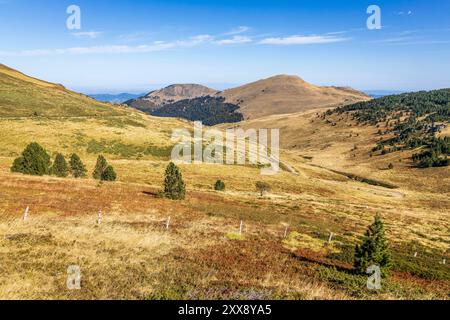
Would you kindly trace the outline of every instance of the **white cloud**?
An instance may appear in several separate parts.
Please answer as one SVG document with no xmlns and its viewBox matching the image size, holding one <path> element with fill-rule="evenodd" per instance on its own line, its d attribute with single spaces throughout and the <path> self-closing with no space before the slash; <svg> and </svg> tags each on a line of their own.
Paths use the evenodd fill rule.
<svg viewBox="0 0 450 320">
<path fill-rule="evenodd" d="M 331 32 L 325 34 L 327 35 L 340 35 L 348 33 L 348 31 L 335 31 L 337 32 Z"/>
<path fill-rule="evenodd" d="M 189 40 L 185 41 L 180 41 L 177 43 L 191 46 L 189 45 L 196 45 L 204 43 L 213 41 L 214 39 L 214 37 L 210 35 L 206 34 L 202 35 L 199 35 L 189 38 Z"/>
<path fill-rule="evenodd" d="M 217 39 L 213 36 L 208 34 L 200 34 L 186 39 L 173 41 L 154 41 L 148 44 L 136 45 L 128 45 L 126 44 L 79 47 L 59 48 L 55 49 L 38 49 L 18 51 L 0 51 L 0 56 L 36 56 L 69 55 L 106 54 L 121 54 L 142 53 L 155 52 L 179 48 L 189 48 L 207 44 L 228 45 L 236 45 L 250 43 L 254 41 L 251 37 L 240 35 L 235 35 L 227 39 Z M 320 44 L 340 42 L 350 40 L 336 35 L 326 34 L 328 35 L 292 36 L 273 38 L 265 38 L 257 43 L 268 45 L 293 45 Z M 94 38 L 101 33 L 95 32 L 81 32 L 76 36 Z M 244 27 L 240 27 L 241 32 L 244 32 Z"/>
<path fill-rule="evenodd" d="M 59 49 L 45 49 L 27 50 L 16 52 L 0 52 L 0 56 L 39 56 L 60 55 L 69 54 L 73 55 L 94 54 L 113 54 L 136 53 L 140 53 L 157 52 L 179 47 L 192 47 L 208 43 L 213 43 L 214 37 L 207 35 L 199 35 L 186 39 L 188 40 L 180 40 L 171 42 L 161 41 L 155 41 L 151 44 L 139 45 L 136 46 L 122 45 L 93 46 L 89 47 L 75 47 Z"/>
<path fill-rule="evenodd" d="M 292 35 L 294 36 L 268 38 L 264 39 L 259 42 L 260 44 L 271 45 L 298 45 L 319 44 L 335 43 L 340 42 L 347 41 L 350 39 L 345 38 L 327 35 L 312 35 L 306 36 Z"/>
<path fill-rule="evenodd" d="M 72 35 L 78 38 L 87 38 L 94 39 L 99 37 L 102 33 L 103 32 L 90 31 L 88 32 L 78 32 L 72 33 Z"/>
<path fill-rule="evenodd" d="M 230 39 L 227 39 L 216 41 L 217 44 L 222 45 L 228 45 L 239 44 L 243 44 L 252 42 L 251 38 L 243 36 L 235 36 Z"/>
<path fill-rule="evenodd" d="M 132 42 L 147 41 L 153 37 L 156 33 L 154 32 L 134 32 L 136 33 L 127 34 L 123 34 L 118 36 L 118 39 L 123 42 Z"/>
<path fill-rule="evenodd" d="M 250 29 L 250 27 L 246 26 L 240 26 L 236 28 L 225 34 L 226 35 L 236 35 L 248 32 Z"/>
<path fill-rule="evenodd" d="M 371 41 L 371 43 L 398 43 L 408 41 L 415 39 L 414 37 L 390 37 L 392 38 L 388 38 L 379 40 Z"/>
</svg>

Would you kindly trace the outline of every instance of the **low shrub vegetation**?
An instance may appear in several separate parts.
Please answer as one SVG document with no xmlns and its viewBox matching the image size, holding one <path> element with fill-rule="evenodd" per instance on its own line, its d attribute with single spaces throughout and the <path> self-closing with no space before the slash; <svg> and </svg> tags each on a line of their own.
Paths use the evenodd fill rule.
<svg viewBox="0 0 450 320">
<path fill-rule="evenodd" d="M 221 180 L 217 180 L 214 186 L 214 190 L 219 191 L 224 191 L 225 189 L 225 183 Z"/>
</svg>

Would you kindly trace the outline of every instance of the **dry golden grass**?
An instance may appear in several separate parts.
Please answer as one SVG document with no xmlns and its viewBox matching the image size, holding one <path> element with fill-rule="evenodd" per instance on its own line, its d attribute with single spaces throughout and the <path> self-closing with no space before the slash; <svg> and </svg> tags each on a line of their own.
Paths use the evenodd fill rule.
<svg viewBox="0 0 450 320">
<path fill-rule="evenodd" d="M 377 134 L 378 129 L 370 126 L 357 126 L 347 115 L 335 116 L 335 125 L 328 123 L 319 117 L 324 111 L 319 109 L 288 115 L 275 115 L 248 121 L 235 125 L 245 129 L 252 128 L 275 128 L 280 129 L 280 144 L 283 149 L 288 150 L 289 156 L 295 162 L 309 163 L 334 170 L 355 174 L 363 177 L 387 182 L 415 192 L 414 199 L 422 194 L 431 199 L 443 195 L 450 197 L 450 170 L 446 167 L 421 170 L 413 167 L 411 156 L 413 152 L 409 151 L 396 152 L 383 156 L 374 155 L 370 157 L 370 152 L 379 138 Z M 394 170 L 386 170 L 391 162 L 394 166 Z M 222 125 L 218 128 L 226 128 L 230 125 Z"/>
<path fill-rule="evenodd" d="M 3 169 L 0 173 L 0 254 L 2 258 L 0 284 L 0 297 L 8 299 L 80 299 L 214 298 L 245 297 L 313 299 L 386 298 L 443 298 L 448 287 L 442 281 L 432 289 L 427 281 L 421 294 L 412 290 L 414 279 L 398 280 L 401 290 L 396 287 L 374 296 L 360 286 L 361 296 L 330 282 L 316 262 L 300 262 L 290 254 L 291 250 L 309 249 L 320 255 L 341 251 L 339 243 L 352 244 L 377 212 L 382 212 L 392 246 L 408 244 L 412 241 L 431 250 L 444 252 L 448 246 L 448 212 L 430 212 L 400 198 L 374 195 L 362 189 L 346 194 L 347 187 L 360 185 L 353 181 L 332 183 L 328 180 L 317 179 L 314 183 L 321 186 L 307 185 L 314 175 L 307 175 L 306 181 L 292 176 L 292 184 L 276 187 L 272 193 L 260 199 L 251 186 L 241 183 L 243 170 L 238 167 L 241 177 L 227 175 L 226 182 L 230 181 L 228 192 L 218 193 L 194 183 L 199 176 L 212 182 L 215 176 L 203 167 L 185 166 L 183 172 L 188 185 L 188 199 L 181 203 L 153 197 L 162 182 L 163 162 L 156 168 L 150 165 L 148 175 L 155 178 L 148 184 L 142 181 L 109 183 L 100 185 L 94 180 L 61 179 L 46 177 L 30 177 L 9 173 L 1 160 Z M 77 264 L 82 268 L 82 291 L 72 291 L 65 287 L 67 266 Z M 123 180 L 132 179 L 126 176 L 129 169 L 147 161 L 130 161 L 122 168 L 119 160 L 112 160 Z M 295 236 L 287 251 L 282 236 L 287 223 Z M 324 247 L 329 230 L 337 234 L 336 247 L 331 248 Z M 228 235 L 238 233 L 240 219 L 245 220 L 244 237 L 236 240 Z M 20 221 L 25 206 L 30 206 L 29 222 Z M 96 226 L 97 209 L 103 209 L 103 220 L 101 226 Z M 297 185 L 302 185 L 298 193 L 288 193 L 282 190 L 290 188 L 294 190 Z M 168 233 L 165 229 L 165 221 L 170 215 L 172 223 Z M 256 169 L 246 168 L 248 177 L 258 174 Z M 326 190 L 331 196 L 325 198 L 321 196 Z"/>
<path fill-rule="evenodd" d="M 0 73 L 2 73 L 11 77 L 37 85 L 42 87 L 53 88 L 58 88 L 58 85 L 48 82 L 34 78 L 28 76 L 16 70 L 10 68 L 2 64 L 0 64 Z"/>
<path fill-rule="evenodd" d="M 343 156 L 341 161 L 335 160 L 355 142 L 346 141 L 343 135 L 347 129 L 342 127 L 334 133 L 324 125 L 320 138 L 333 145 L 320 152 L 321 146 L 302 144 L 302 152 L 291 148 L 281 154 L 282 160 L 295 168 L 299 175 L 283 172 L 273 176 L 262 177 L 258 168 L 250 166 L 198 165 L 180 165 L 189 192 L 186 201 L 174 202 L 153 196 L 162 188 L 164 171 L 169 160 L 159 154 L 136 155 L 135 147 L 151 145 L 162 148 L 170 146 L 171 128 L 190 128 L 189 123 L 172 119 L 157 119 L 132 111 L 127 116 L 115 117 L 64 119 L 0 119 L 0 297 L 26 299 L 138 299 L 243 298 L 306 299 L 390 299 L 447 298 L 450 282 L 441 276 L 445 267 L 438 264 L 448 254 L 450 201 L 446 193 L 438 190 L 423 178 L 417 179 L 428 186 L 421 191 L 399 180 L 400 188 L 393 190 L 357 182 L 323 168 L 318 165 L 368 174 L 372 170 L 368 161 L 357 167 L 351 167 L 355 162 Z M 104 153 L 119 175 L 119 182 L 101 184 L 91 179 L 61 179 L 50 177 L 30 177 L 8 172 L 13 160 L 30 141 L 37 141 L 53 154 L 59 151 L 67 155 L 77 151 L 91 173 L 98 153 L 88 151 L 91 140 L 116 147 Z M 398 267 L 382 292 L 372 293 L 365 290 L 365 278 L 353 275 L 346 270 L 353 246 L 377 213 L 382 214 L 389 240 L 394 251 Z M 73 291 L 66 289 L 67 266 L 79 264 L 82 270 L 82 291 Z M 309 118 L 299 117 L 292 122 L 303 124 L 304 132 L 290 133 L 297 143 L 306 143 Z M 268 182 L 273 190 L 260 198 L 254 186 L 257 180 Z M 226 192 L 215 192 L 212 187 L 218 178 L 226 182 Z M 427 257 L 417 263 L 409 261 L 412 249 Z M 395 182 L 396 178 L 384 172 L 369 176 Z M 21 221 L 23 210 L 30 205 L 30 220 L 25 223 Z M 241 219 L 245 224 L 243 237 L 230 236 L 238 232 Z M 96 226 L 96 216 L 99 209 L 104 212 L 101 226 Z M 336 238 L 331 245 L 327 245 L 328 232 L 334 232 Z M 288 240 L 282 239 L 286 224 L 292 234 Z M 165 221 L 170 215 L 172 223 L 169 231 L 165 231 Z M 361 144 L 370 137 L 360 134 Z"/>
</svg>

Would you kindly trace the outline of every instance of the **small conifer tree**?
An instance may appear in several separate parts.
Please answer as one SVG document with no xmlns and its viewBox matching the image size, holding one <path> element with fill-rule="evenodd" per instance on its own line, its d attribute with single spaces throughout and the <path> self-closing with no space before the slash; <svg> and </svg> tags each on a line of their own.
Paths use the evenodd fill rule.
<svg viewBox="0 0 450 320">
<path fill-rule="evenodd" d="M 356 245 L 355 249 L 354 266 L 355 269 L 358 273 L 365 274 L 367 268 L 371 265 L 377 265 L 381 270 L 383 276 L 386 276 L 391 265 L 391 258 L 387 242 L 385 236 L 384 225 L 379 215 L 377 215 L 373 224 L 369 226 L 366 232 L 361 245 Z"/>
<path fill-rule="evenodd" d="M 112 166 L 109 165 L 103 172 L 101 176 L 101 181 L 115 181 L 117 178 L 117 176 Z"/>
<path fill-rule="evenodd" d="M 70 160 L 70 169 L 73 176 L 73 177 L 78 178 L 82 178 L 86 177 L 86 173 L 87 171 L 85 166 L 78 155 L 76 154 L 72 154 Z"/>
<path fill-rule="evenodd" d="M 56 157 L 51 170 L 52 174 L 57 176 L 58 177 L 67 177 L 68 175 L 68 166 L 66 161 L 64 157 L 61 153 L 57 153 Z"/>
<path fill-rule="evenodd" d="M 165 181 L 164 185 L 165 185 L 164 193 L 167 198 L 174 200 L 181 200 L 185 199 L 185 184 L 182 178 L 182 175 L 180 170 L 175 164 L 171 162 L 166 169 L 165 176 Z"/>
</svg>

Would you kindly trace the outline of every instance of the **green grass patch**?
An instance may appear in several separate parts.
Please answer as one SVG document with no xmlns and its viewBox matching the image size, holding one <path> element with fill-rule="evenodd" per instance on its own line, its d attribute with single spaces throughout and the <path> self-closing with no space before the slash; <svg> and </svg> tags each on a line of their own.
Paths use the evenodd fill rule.
<svg viewBox="0 0 450 320">
<path fill-rule="evenodd" d="M 237 233 L 231 232 L 233 233 L 227 233 L 226 236 L 227 239 L 237 241 L 241 241 L 245 240 L 245 236 Z"/>
<path fill-rule="evenodd" d="M 112 141 L 100 140 L 100 141 L 92 139 L 88 143 L 87 148 L 87 152 L 93 154 L 111 154 L 119 156 L 126 158 L 130 158 L 141 157 L 144 155 L 148 155 L 153 156 L 158 158 L 169 159 L 172 151 L 173 146 L 168 146 L 162 147 L 150 145 L 142 145 L 126 144 L 119 141 Z"/>
</svg>

